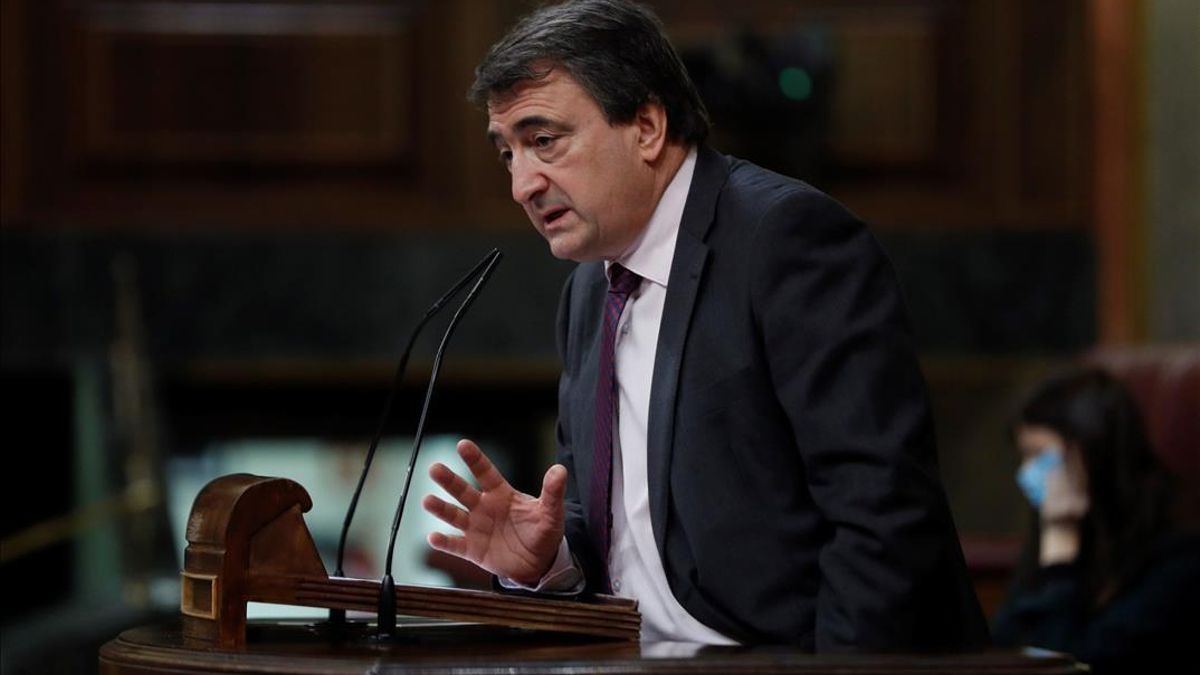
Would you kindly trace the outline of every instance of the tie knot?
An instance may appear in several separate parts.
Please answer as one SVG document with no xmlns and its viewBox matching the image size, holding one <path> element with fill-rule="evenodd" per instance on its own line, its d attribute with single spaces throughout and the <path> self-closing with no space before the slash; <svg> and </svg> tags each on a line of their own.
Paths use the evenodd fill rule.
<svg viewBox="0 0 1200 675">
<path fill-rule="evenodd" d="M 631 294 L 637 287 L 642 279 L 639 275 L 618 264 L 614 263 L 609 268 L 610 277 L 609 292 L 625 295 Z"/>
</svg>

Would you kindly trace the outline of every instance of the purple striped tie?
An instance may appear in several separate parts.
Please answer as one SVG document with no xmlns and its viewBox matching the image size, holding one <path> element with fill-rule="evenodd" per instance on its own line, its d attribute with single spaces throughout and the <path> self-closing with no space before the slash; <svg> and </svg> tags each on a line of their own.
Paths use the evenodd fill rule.
<svg viewBox="0 0 1200 675">
<path fill-rule="evenodd" d="M 610 282 L 605 311 L 595 404 L 594 443 L 590 497 L 588 507 L 588 530 L 601 563 L 602 580 L 598 587 L 605 593 L 610 592 L 608 565 L 612 521 L 611 506 L 612 456 L 613 434 L 618 414 L 614 351 L 617 326 L 629 297 L 642 280 L 638 275 L 615 263 L 609 268 Z"/>
</svg>

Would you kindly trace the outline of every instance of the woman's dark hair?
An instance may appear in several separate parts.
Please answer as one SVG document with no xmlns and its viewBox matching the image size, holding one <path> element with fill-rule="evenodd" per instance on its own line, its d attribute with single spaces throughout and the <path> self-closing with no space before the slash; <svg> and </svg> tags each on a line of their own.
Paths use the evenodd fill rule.
<svg viewBox="0 0 1200 675">
<path fill-rule="evenodd" d="M 693 145 L 706 139 L 709 125 L 708 114 L 679 56 L 669 42 L 657 17 L 646 7 L 624 0 L 579 0 L 541 8 L 521 19 L 507 35 L 493 45 L 475 71 L 475 79 L 467 98 L 482 109 L 492 98 L 510 93 L 519 82 L 544 78 L 554 66 L 563 68 L 597 101 L 610 125 L 632 122 L 641 106 L 654 100 L 666 109 L 668 137 Z"/>
<path fill-rule="evenodd" d="M 1043 381 L 1020 408 L 1013 424 L 1013 433 L 1021 426 L 1043 426 L 1059 434 L 1069 444 L 1078 449 L 1085 468 L 1090 506 L 1080 525 L 1081 547 L 1077 561 L 1082 575 L 1084 593 L 1091 609 L 1103 605 L 1143 569 L 1154 541 L 1168 529 L 1171 512 L 1171 476 L 1155 455 L 1147 436 L 1141 414 L 1131 394 L 1115 377 L 1098 368 L 1081 368 Z M 1029 562 L 1036 563 L 1036 547 Z M 1032 563 L 1024 576 L 1032 577 Z M 1037 547 L 1038 537 L 1034 537 L 1030 545 Z"/>
</svg>

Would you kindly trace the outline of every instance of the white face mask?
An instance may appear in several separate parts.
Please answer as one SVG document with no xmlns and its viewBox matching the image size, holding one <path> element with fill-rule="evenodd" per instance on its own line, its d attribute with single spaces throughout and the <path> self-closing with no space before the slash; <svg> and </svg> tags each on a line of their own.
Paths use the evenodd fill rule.
<svg viewBox="0 0 1200 675">
<path fill-rule="evenodd" d="M 1016 481 L 1028 500 L 1035 509 L 1041 510 L 1045 502 L 1049 477 L 1053 471 L 1060 469 L 1063 465 L 1063 452 L 1061 448 L 1053 447 L 1048 447 L 1022 463 L 1016 475 Z"/>
</svg>

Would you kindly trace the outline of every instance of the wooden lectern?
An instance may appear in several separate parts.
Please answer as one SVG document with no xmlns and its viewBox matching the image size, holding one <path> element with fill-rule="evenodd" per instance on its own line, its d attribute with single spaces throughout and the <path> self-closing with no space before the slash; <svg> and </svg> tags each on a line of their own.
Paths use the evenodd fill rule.
<svg viewBox="0 0 1200 675">
<path fill-rule="evenodd" d="M 1038 651 L 927 655 L 815 655 L 781 645 L 715 647 L 638 641 L 640 620 L 635 601 L 605 596 L 577 602 L 443 588 L 396 586 L 397 612 L 410 616 L 399 622 L 404 640 L 372 641 L 362 621 L 347 625 L 343 631 L 299 622 L 246 621 L 246 602 L 257 601 L 348 610 L 375 611 L 381 584 L 376 581 L 328 576 L 302 516 L 312 505 L 306 490 L 291 480 L 236 474 L 213 480 L 197 496 L 188 522 L 180 620 L 129 629 L 101 648 L 98 658 L 102 675 L 178 675 L 184 672 L 334 675 L 399 673 L 497 675 L 597 672 L 648 675 L 685 672 L 706 675 L 738 673 L 802 673 L 810 675 L 953 674 L 968 672 L 996 675 L 1073 675 L 1086 670 L 1068 656 Z"/>
<path fill-rule="evenodd" d="M 380 581 L 329 576 L 302 515 L 313 506 L 307 491 L 293 480 L 234 473 L 212 481 L 201 490 L 192 507 L 187 526 L 181 597 L 182 629 L 185 640 L 224 649 L 242 649 L 246 642 L 246 605 L 251 601 L 345 610 L 376 611 L 381 586 Z M 609 596 L 595 596 L 585 601 L 551 599 L 460 589 L 399 585 L 395 588 L 397 612 L 407 615 L 583 635 L 616 640 L 638 640 L 641 621 L 636 601 Z"/>
</svg>

